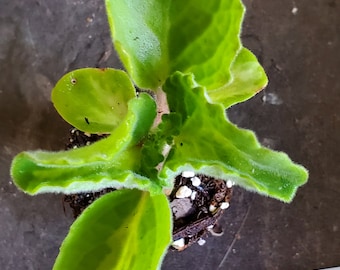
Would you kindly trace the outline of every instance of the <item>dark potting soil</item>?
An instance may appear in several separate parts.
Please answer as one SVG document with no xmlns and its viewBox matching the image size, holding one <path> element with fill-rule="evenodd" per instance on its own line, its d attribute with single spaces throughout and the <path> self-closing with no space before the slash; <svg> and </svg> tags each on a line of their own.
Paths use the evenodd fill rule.
<svg viewBox="0 0 340 270">
<path fill-rule="evenodd" d="M 223 234 L 218 224 L 218 220 L 221 216 L 224 210 L 228 208 L 232 195 L 232 187 L 228 188 L 225 181 L 216 179 L 203 175 L 195 175 L 199 179 L 200 185 L 194 185 L 193 177 L 190 178 L 180 175 L 176 177 L 173 191 L 169 197 L 171 209 L 172 209 L 174 222 L 173 226 L 173 240 L 175 241 L 182 238 L 184 239 L 184 244 L 183 248 L 179 247 L 173 247 L 179 250 L 183 250 L 203 237 L 207 235 L 208 232 L 216 236 Z M 193 192 L 189 198 L 177 198 L 178 190 L 185 186 L 188 187 Z M 186 201 L 188 205 L 186 213 L 182 216 L 179 216 L 177 212 L 179 206 L 182 207 L 183 203 L 181 202 L 177 203 L 178 200 Z"/>
<path fill-rule="evenodd" d="M 103 135 L 85 133 L 75 128 L 72 128 L 70 131 L 70 138 L 68 144 L 66 145 L 66 149 L 72 149 L 84 146 L 89 145 L 95 142 L 108 136 L 108 134 L 101 134 Z"/>
<path fill-rule="evenodd" d="M 209 234 L 217 236 L 222 234 L 218 221 L 222 214 L 229 206 L 232 194 L 232 188 L 229 183 L 228 187 L 225 181 L 216 179 L 203 175 L 188 176 L 183 174 L 176 177 L 174 187 L 169 197 L 170 205 L 173 215 L 173 236 L 174 244 L 171 249 L 176 250 L 183 250 L 194 243 L 204 244 L 201 239 Z M 78 217 L 87 206 L 106 193 L 115 191 L 111 187 L 98 192 L 65 195 L 63 201 L 69 204 L 73 212 L 74 218 Z M 107 135 L 100 135 L 84 133 L 74 128 L 70 132 L 70 139 L 66 149 L 76 148 L 88 145 L 103 138 L 107 137 Z"/>
</svg>

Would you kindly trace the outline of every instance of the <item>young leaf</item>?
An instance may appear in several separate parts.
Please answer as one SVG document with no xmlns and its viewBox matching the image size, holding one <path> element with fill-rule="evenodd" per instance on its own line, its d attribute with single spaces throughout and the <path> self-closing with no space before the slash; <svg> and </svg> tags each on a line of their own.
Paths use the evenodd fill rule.
<svg viewBox="0 0 340 270">
<path fill-rule="evenodd" d="M 231 106 L 235 104 L 246 100 L 250 98 L 263 89 L 267 85 L 268 81 L 266 74 L 262 67 L 258 62 L 256 58 L 250 51 L 243 47 L 237 56 L 231 68 L 232 81 L 228 84 L 217 89 L 212 90 L 207 92 L 212 102 L 222 104 L 225 108 L 229 108 Z"/>
<path fill-rule="evenodd" d="M 241 47 L 239 36 L 240 28 L 243 17 L 244 7 L 240 0 L 225 0 L 215 1 L 193 0 L 182 1 L 166 0 L 161 1 L 155 0 L 148 1 L 140 0 L 106 0 L 107 11 L 112 35 L 116 50 L 130 75 L 136 84 L 142 88 L 149 88 L 155 90 L 159 86 L 163 84 L 167 77 L 175 71 L 194 73 L 196 81 L 210 90 L 221 87 L 230 81 L 230 67 L 237 53 Z"/>
<path fill-rule="evenodd" d="M 148 192 L 143 192 L 136 190 L 125 190 L 115 191 L 105 195 L 97 200 L 85 210 L 81 216 L 75 221 L 61 247 L 60 252 L 53 269 L 58 270 L 72 269 L 73 270 L 102 270 L 125 270 L 158 269 L 171 241 L 172 224 L 169 204 L 165 195 L 150 196 Z"/>
<path fill-rule="evenodd" d="M 58 82 L 52 92 L 52 101 L 59 114 L 69 123 L 80 130 L 91 133 L 109 133 L 118 126 L 125 117 L 128 110 L 127 102 L 135 96 L 135 89 L 127 74 L 123 71 L 109 68 L 104 69 L 90 68 L 85 68 L 70 72 L 62 77 Z"/>
<path fill-rule="evenodd" d="M 145 136 L 149 130 L 152 124 L 156 114 L 156 108 L 153 100 L 148 94 L 140 94 L 140 96 L 129 101 L 129 110 L 127 115 L 122 124 L 117 127 L 110 136 L 91 145 L 77 149 L 67 151 L 55 152 L 38 151 L 26 152 L 22 152 L 13 159 L 11 170 L 11 174 L 15 184 L 24 191 L 30 194 L 34 194 L 46 192 L 52 192 L 75 193 L 98 190 L 108 187 L 120 188 L 118 187 L 137 188 L 154 192 L 161 192 L 160 188 L 146 177 L 137 173 L 141 171 L 140 165 L 141 147 L 140 142 Z"/>
<path fill-rule="evenodd" d="M 291 201 L 298 187 L 307 181 L 308 173 L 303 167 L 293 163 L 286 154 L 261 147 L 253 132 L 238 128 L 226 119 L 224 109 L 221 105 L 207 103 L 204 88 L 198 86 L 191 75 L 185 75 L 177 72 L 167 80 L 163 88 L 168 94 L 168 100 L 170 111 L 180 114 L 182 120 L 180 134 L 174 137 L 174 145 L 165 162 L 160 175 L 163 179 L 170 179 L 184 170 L 193 170 L 199 173 L 226 180 L 231 179 L 237 184 L 247 189 L 287 202 Z"/>
</svg>

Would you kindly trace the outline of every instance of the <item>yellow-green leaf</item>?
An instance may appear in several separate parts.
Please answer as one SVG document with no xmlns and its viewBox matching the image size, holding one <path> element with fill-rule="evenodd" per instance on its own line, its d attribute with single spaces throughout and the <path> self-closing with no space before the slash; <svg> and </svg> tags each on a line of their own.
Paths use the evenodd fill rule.
<svg viewBox="0 0 340 270">
<path fill-rule="evenodd" d="M 239 34 L 244 11 L 244 6 L 240 0 L 220 0 L 206 1 L 188 0 L 184 1 L 174 0 L 123 0 L 106 0 L 107 11 L 114 45 L 126 69 L 136 84 L 142 88 L 149 88 L 155 90 L 175 71 L 190 72 L 194 74 L 196 81 L 209 89 L 219 88 L 230 81 L 230 67 L 241 46 Z"/>
<path fill-rule="evenodd" d="M 158 269 L 171 241 L 172 224 L 170 207 L 165 195 L 150 196 L 149 192 L 144 192 L 136 190 L 119 190 L 105 195 L 90 205 L 74 223 L 71 227 L 68 235 L 62 245 L 53 270 L 60 270 L 147 270 L 153 270 Z"/>
<path fill-rule="evenodd" d="M 256 94 L 260 91 L 267 85 L 268 81 L 267 77 L 264 70 L 260 64 L 255 56 L 246 48 L 242 48 L 232 65 L 231 70 L 232 80 L 225 85 L 219 88 L 208 91 L 208 94 L 213 103 L 217 103 L 222 104 L 225 108 L 229 108 L 231 106 L 235 104 L 246 100 L 250 98 Z"/>
<path fill-rule="evenodd" d="M 110 133 L 120 124 L 125 117 L 128 111 L 128 101 L 135 97 L 135 89 L 127 74 L 123 71 L 109 68 L 104 69 L 90 68 L 85 68 L 73 71 L 63 76 L 58 82 L 52 92 L 52 101 L 59 114 L 69 123 L 80 130 L 91 133 Z"/>
</svg>

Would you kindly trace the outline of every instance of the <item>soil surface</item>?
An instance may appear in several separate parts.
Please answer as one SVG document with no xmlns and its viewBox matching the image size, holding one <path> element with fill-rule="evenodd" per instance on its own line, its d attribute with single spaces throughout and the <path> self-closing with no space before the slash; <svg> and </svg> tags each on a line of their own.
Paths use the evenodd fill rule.
<svg viewBox="0 0 340 270">
<path fill-rule="evenodd" d="M 174 248 L 181 251 L 190 246 L 198 241 L 206 241 L 202 238 L 206 237 L 208 232 L 214 235 L 220 236 L 222 232 L 216 232 L 216 228 L 219 228 L 218 221 L 222 215 L 225 209 L 228 209 L 230 204 L 232 193 L 232 184 L 228 188 L 225 181 L 216 179 L 202 175 L 197 175 L 193 177 L 184 177 L 180 174 L 175 180 L 174 188 L 170 196 L 170 205 L 172 209 L 174 222 L 173 235 L 173 240 L 177 242 L 180 238 L 184 240 L 184 247 L 178 247 L 174 246 Z M 188 198 L 178 198 L 179 191 L 185 187 L 188 190 L 192 191 Z M 181 211 L 184 207 L 188 211 Z M 194 184 L 197 180 L 200 184 Z"/>
<path fill-rule="evenodd" d="M 270 83 L 267 88 L 251 100 L 233 107 L 228 113 L 229 118 L 239 126 L 255 130 L 261 142 L 271 148 L 287 152 L 293 160 L 306 166 L 310 172 L 309 183 L 298 190 L 296 198 L 290 205 L 234 187 L 231 207 L 221 216 L 220 224 L 224 234 L 220 237 L 208 237 L 204 246 L 195 244 L 182 252 L 169 252 L 165 258 L 162 270 L 183 269 L 249 269 L 260 270 L 265 269 L 294 270 L 317 269 L 340 265 L 340 202 L 339 198 L 340 182 L 340 115 L 338 107 L 340 103 L 339 59 L 340 41 L 340 0 L 297 0 L 293 1 L 245 0 L 248 9 L 242 33 L 242 41 L 257 55 L 268 75 Z M 121 67 L 120 63 L 113 52 L 102 0 L 70 0 L 66 1 L 44 0 L 0 0 L 0 176 L 0 268 L 4 270 L 51 269 L 60 245 L 73 219 L 72 212 L 65 215 L 61 202 L 61 195 L 54 194 L 31 197 L 17 190 L 10 181 L 9 168 L 12 157 L 20 151 L 37 149 L 56 150 L 63 149 L 69 127 L 57 114 L 50 101 L 50 93 L 53 86 L 62 75 L 74 69 L 84 67 Z"/>
</svg>

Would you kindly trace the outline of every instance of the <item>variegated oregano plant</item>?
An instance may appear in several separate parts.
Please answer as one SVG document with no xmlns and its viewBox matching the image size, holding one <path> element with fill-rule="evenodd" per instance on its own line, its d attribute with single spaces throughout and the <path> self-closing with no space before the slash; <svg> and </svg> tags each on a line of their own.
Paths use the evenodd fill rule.
<svg viewBox="0 0 340 270">
<path fill-rule="evenodd" d="M 18 188 L 31 195 L 47 192 L 59 192 L 67 194 L 98 191 L 109 187 L 118 189 L 103 196 L 88 207 L 74 223 L 62 245 L 53 269 L 121 269 L 158 269 L 172 239 L 172 216 L 165 191 L 172 188 L 175 177 L 186 170 L 224 180 L 231 180 L 241 187 L 287 202 L 291 201 L 298 187 L 307 182 L 308 172 L 301 166 L 293 163 L 285 153 L 273 151 L 260 145 L 253 132 L 239 128 L 229 121 L 225 111 L 233 105 L 246 100 L 253 96 L 267 85 L 267 76 L 254 55 L 240 44 L 240 31 L 245 9 L 240 0 L 146 0 L 105 0 L 114 46 L 127 72 L 110 68 L 104 69 L 86 68 L 73 71 L 63 76 L 52 91 L 52 100 L 56 109 L 64 119 L 79 130 L 90 133 L 109 133 L 108 137 L 88 146 L 61 152 L 33 151 L 23 152 L 14 157 L 10 174 Z M 136 92 L 135 86 L 142 90 Z"/>
</svg>

